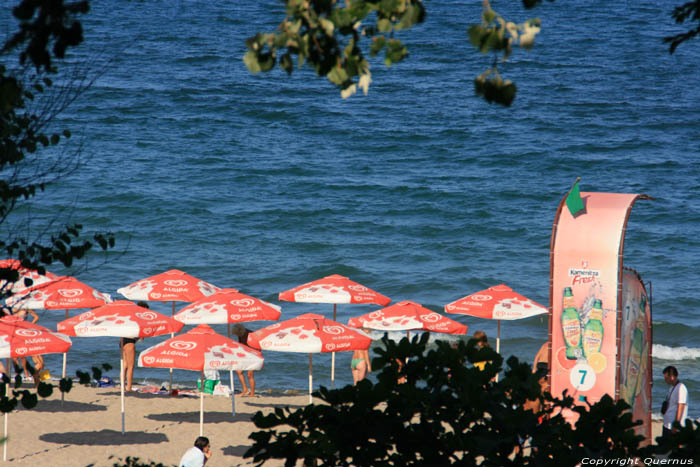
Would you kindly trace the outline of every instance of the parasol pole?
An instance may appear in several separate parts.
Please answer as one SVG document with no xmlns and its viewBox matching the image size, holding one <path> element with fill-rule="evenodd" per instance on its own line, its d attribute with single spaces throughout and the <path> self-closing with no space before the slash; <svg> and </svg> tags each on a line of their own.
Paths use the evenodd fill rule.
<svg viewBox="0 0 700 467">
<path fill-rule="evenodd" d="M 3 461 L 7 461 L 7 447 L 8 441 L 7 437 L 8 427 L 8 415 L 7 411 L 4 415 L 4 435 L 5 441 L 3 444 Z"/>
<path fill-rule="evenodd" d="M 500 337 L 501 323 L 501 319 L 497 320 L 497 335 L 496 352 L 500 354 Z M 496 382 L 498 382 L 499 378 L 499 374 L 497 374 L 496 377 Z"/>
<path fill-rule="evenodd" d="M 67 357 L 67 353 L 66 351 L 63 355 L 62 368 L 62 378 L 66 378 L 66 369 Z M 65 311 L 65 319 L 69 319 L 69 312 L 67 308 Z M 63 396 L 62 399 L 63 401 Z"/>
<path fill-rule="evenodd" d="M 234 382 L 233 375 L 233 369 L 230 369 L 230 386 L 232 402 L 232 415 L 234 416 L 236 415 L 235 398 Z"/>
<path fill-rule="evenodd" d="M 332 356 L 331 375 L 331 388 L 334 388 L 334 383 L 335 383 L 334 379 L 335 361 L 335 352 L 332 352 Z M 333 321 L 336 321 L 336 315 L 337 311 L 336 309 L 337 305 L 335 304 L 334 303 L 333 314 Z"/>
<path fill-rule="evenodd" d="M 200 403 L 200 436 L 203 436 L 203 415 L 204 395 L 205 381 L 204 372 L 202 368 L 201 373 L 201 380 Z"/>
<path fill-rule="evenodd" d="M 312 379 L 313 381 L 312 372 L 312 355 L 313 354 L 309 353 L 309 404 L 313 404 L 312 395 Z"/>
<path fill-rule="evenodd" d="M 121 432 L 123 436 L 125 432 L 125 413 L 124 390 L 124 379 L 125 375 L 124 366 L 123 353 L 120 359 L 120 382 L 121 404 Z"/>
<path fill-rule="evenodd" d="M 173 373 L 173 368 L 169 368 L 169 392 L 172 393 Z M 174 316 L 175 312 L 175 301 L 172 301 L 172 316 Z M 173 338 L 175 334 L 171 332 L 171 338 Z M 203 386 L 202 384 L 202 388 L 203 390 Z"/>
</svg>

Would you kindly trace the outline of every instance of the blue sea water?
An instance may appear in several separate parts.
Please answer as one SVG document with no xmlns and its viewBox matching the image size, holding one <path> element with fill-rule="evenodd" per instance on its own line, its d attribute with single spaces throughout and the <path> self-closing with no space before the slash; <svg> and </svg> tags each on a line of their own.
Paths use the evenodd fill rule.
<svg viewBox="0 0 700 467">
<path fill-rule="evenodd" d="M 700 256 L 700 106 L 700 50 L 696 39 L 670 53 L 661 38 L 683 30 L 671 20 L 672 1 L 605 2 L 595 1 L 547 2 L 527 13 L 515 2 L 492 1 L 495 10 L 518 21 L 538 15 L 544 24 L 533 51 L 517 50 L 501 68 L 503 76 L 516 82 L 519 94 L 510 109 L 488 104 L 474 94 L 472 80 L 493 61 L 468 45 L 467 27 L 480 21 L 481 1 L 429 1 L 427 22 L 401 34 L 411 56 L 387 70 L 380 59 L 373 60 L 370 93 L 342 100 L 336 88 L 309 69 L 253 75 L 244 67 L 245 39 L 259 31 L 271 32 L 285 15 L 280 2 L 269 0 L 255 2 L 106 0 L 94 3 L 84 22 L 86 41 L 67 58 L 79 68 L 92 63 L 93 86 L 56 119 L 56 128 L 70 128 L 85 160 L 75 172 L 53 184 L 20 213 L 30 212 L 36 226 L 59 212 L 92 231 L 114 231 L 117 248 L 107 255 L 94 254 L 76 269 L 49 268 L 59 274 L 75 272 L 81 280 L 118 299 L 117 288 L 169 269 L 180 269 L 220 287 L 231 287 L 275 303 L 279 292 L 329 274 L 343 274 L 396 300 L 414 300 L 436 310 L 465 295 L 504 282 L 537 302 L 549 304 L 549 245 L 556 207 L 578 175 L 584 191 L 646 193 L 656 200 L 638 202 L 632 210 L 625 239 L 624 264 L 637 270 L 653 287 L 653 409 L 657 412 L 666 391 L 660 369 L 670 364 L 676 365 L 690 392 L 690 416 L 700 417 L 700 296 L 697 267 Z M 307 390 L 307 355 L 266 353 L 266 365 L 257 378 L 260 391 Z M 547 318 L 536 318 L 502 324 L 501 351 L 529 361 L 547 336 Z M 69 371 L 107 362 L 118 368 L 118 339 L 75 339 L 68 358 Z M 330 314 L 332 306 L 282 303 L 283 319 L 307 312 Z M 330 355 L 314 356 L 314 386 L 330 384 Z M 168 371 L 138 368 L 137 381 L 157 384 L 168 379 Z M 457 316 L 473 330 L 496 336 L 496 322 Z M 349 355 L 337 354 L 336 384 L 350 383 Z M 373 310 L 372 306 L 340 305 L 338 321 Z M 40 311 L 40 324 L 52 326 L 64 317 L 62 312 Z M 177 384 L 194 385 L 194 372 L 175 371 Z M 54 375 L 60 372 L 60 356 L 46 359 Z M 2 13 L 2 30 L 13 30 L 6 8 Z M 171 303 L 151 303 L 153 308 L 170 314 Z M 159 341 L 155 338 L 137 344 L 137 352 Z M 255 330 L 269 323 L 257 322 L 248 326 Z"/>
</svg>

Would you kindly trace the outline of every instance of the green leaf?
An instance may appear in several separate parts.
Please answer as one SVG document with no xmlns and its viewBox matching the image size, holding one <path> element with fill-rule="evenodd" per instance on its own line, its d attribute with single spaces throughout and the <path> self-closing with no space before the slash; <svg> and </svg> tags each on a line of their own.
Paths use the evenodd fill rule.
<svg viewBox="0 0 700 467">
<path fill-rule="evenodd" d="M 253 51 L 249 51 L 244 55 L 243 60 L 246 66 L 250 72 L 255 73 L 262 71 L 262 69 L 259 63 L 257 54 Z"/>
<path fill-rule="evenodd" d="M 383 18 L 377 21 L 377 29 L 381 32 L 389 32 L 392 30 L 392 26 L 390 21 L 385 18 Z"/>
<path fill-rule="evenodd" d="M 385 36 L 381 35 L 382 36 L 377 36 L 374 38 L 370 47 L 370 56 L 374 57 L 375 56 L 383 49 L 386 44 L 386 40 Z"/>
<path fill-rule="evenodd" d="M 333 83 L 337 85 L 341 85 L 348 80 L 348 75 L 345 70 L 341 67 L 336 66 L 328 73 L 327 78 Z"/>
</svg>

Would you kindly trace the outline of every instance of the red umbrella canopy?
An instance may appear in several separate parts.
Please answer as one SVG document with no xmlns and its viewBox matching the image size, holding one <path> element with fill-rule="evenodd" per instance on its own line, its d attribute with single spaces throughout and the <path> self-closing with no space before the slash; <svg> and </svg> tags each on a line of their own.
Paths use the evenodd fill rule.
<svg viewBox="0 0 700 467">
<path fill-rule="evenodd" d="M 349 320 L 347 325 L 357 328 L 365 328 L 384 331 L 397 331 L 420 330 L 450 334 L 466 334 L 467 326 L 443 316 L 412 301 L 403 301 L 390 306 Z"/>
<path fill-rule="evenodd" d="M 506 320 L 513 320 L 525 318 L 549 312 L 547 308 L 517 293 L 503 283 L 479 292 L 472 294 L 446 305 L 445 310 L 449 313 L 458 313 L 487 319 Z"/>
<path fill-rule="evenodd" d="M 52 281 L 59 278 L 57 275 L 47 271 L 44 275 L 38 273 L 37 271 L 26 268 L 22 266 L 19 260 L 13 259 L 7 259 L 3 260 L 0 260 L 0 269 L 12 269 L 17 271 L 19 277 L 17 281 L 13 283 L 10 292 L 15 293 L 21 292 L 27 290 L 28 288 Z M 4 289 L 8 282 L 5 280 L 0 280 L 0 289 Z M 30 286 L 26 285 L 25 280 L 31 280 Z"/>
<path fill-rule="evenodd" d="M 44 327 L 25 321 L 18 317 L 14 316 L 8 316 L 0 319 L 0 358 L 8 358 L 23 357 L 51 353 L 66 353 L 71 346 L 71 341 L 69 337 L 62 334 L 55 333 Z"/>
<path fill-rule="evenodd" d="M 137 305 L 130 301 L 120 300 L 86 312 L 58 323 L 57 327 L 58 331 L 73 336 L 87 337 L 108 336 L 137 338 L 150 337 L 180 331 L 184 325 L 176 320 L 151 310 Z"/>
<path fill-rule="evenodd" d="M 37 285 L 23 292 L 8 298 L 5 303 L 13 307 L 50 310 L 56 309 L 95 308 L 110 303 L 112 300 L 109 294 L 102 293 L 73 277 L 63 276 L 55 280 Z"/>
<path fill-rule="evenodd" d="M 159 301 L 174 301 L 193 302 L 213 294 L 220 289 L 219 288 L 202 280 L 188 274 L 182 271 L 173 269 L 169 271 L 140 280 L 117 290 L 117 292 L 130 300 Z"/>
<path fill-rule="evenodd" d="M 339 304 L 360 303 L 377 304 L 383 306 L 388 305 L 391 301 L 391 299 L 372 290 L 343 276 L 337 275 L 332 275 L 307 283 L 286 291 L 279 293 L 279 300 L 298 302 L 313 303 L 328 303 Z"/>
<path fill-rule="evenodd" d="M 249 346 L 265 350 L 306 353 L 311 353 L 345 351 L 360 349 L 368 349 L 371 343 L 371 338 L 365 334 L 337 322 L 327 319 L 320 315 L 309 313 L 280 323 L 273 324 L 250 334 L 247 341 Z"/>
<path fill-rule="evenodd" d="M 206 370 L 259 370 L 263 368 L 263 356 L 260 352 L 226 337 L 218 334 L 206 324 L 201 324 L 188 332 L 169 339 L 147 349 L 140 353 L 138 360 L 139 367 L 175 368 L 199 371 Z"/>
<path fill-rule="evenodd" d="M 174 316 L 173 318 L 186 324 L 214 324 L 233 323 L 262 320 L 270 320 L 275 321 L 279 319 L 281 312 L 281 307 L 247 295 L 243 294 L 234 289 L 223 289 L 210 296 L 201 299 L 185 307 Z"/>
</svg>

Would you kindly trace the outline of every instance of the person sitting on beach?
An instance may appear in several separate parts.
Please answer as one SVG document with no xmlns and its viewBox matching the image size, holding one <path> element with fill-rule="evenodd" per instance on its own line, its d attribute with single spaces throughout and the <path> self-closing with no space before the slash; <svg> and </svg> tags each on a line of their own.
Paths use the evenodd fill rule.
<svg viewBox="0 0 700 467">
<path fill-rule="evenodd" d="M 478 349 L 481 349 L 485 347 L 489 347 L 488 339 L 486 334 L 483 330 L 478 330 L 474 333 L 473 338 L 477 340 Z M 474 366 L 479 369 L 483 371 L 488 361 L 481 361 L 477 362 L 474 362 Z"/>
<path fill-rule="evenodd" d="M 136 359 L 135 343 L 140 339 L 136 338 L 128 338 L 124 337 L 120 339 L 120 347 L 124 364 L 125 386 L 125 391 L 131 391 L 132 389 L 134 367 Z M 149 304 L 143 301 L 140 301 L 136 304 L 141 307 L 149 309 Z"/>
<path fill-rule="evenodd" d="M 33 379 L 35 387 L 38 387 L 40 380 L 39 372 L 41 372 L 44 367 L 44 361 L 42 355 L 35 355 L 31 357 L 34 364 L 33 368 L 28 362 L 26 358 L 22 357 L 13 359 L 18 369 L 20 362 L 25 376 L 27 377 L 31 376 Z M 34 324 L 38 322 L 39 318 L 36 312 L 30 309 L 18 309 L 12 314 L 22 320 L 27 320 L 28 315 L 32 317 L 31 323 Z"/>
<path fill-rule="evenodd" d="M 210 443 L 208 437 L 200 436 L 194 441 L 194 446 L 188 449 L 180 460 L 179 467 L 203 467 L 212 455 Z"/>
<path fill-rule="evenodd" d="M 371 368 L 371 364 L 368 350 L 354 350 L 351 361 L 351 369 L 353 377 L 353 384 L 355 385 L 366 377 L 367 373 L 372 371 Z"/>
<path fill-rule="evenodd" d="M 255 397 L 255 385 L 254 370 L 248 370 L 247 372 L 248 386 L 246 383 L 244 376 L 243 371 L 236 371 L 242 387 L 242 391 L 241 396 L 246 397 Z M 248 336 L 251 331 L 240 324 L 235 324 L 232 329 L 232 333 L 238 337 L 238 341 L 242 344 L 247 345 Z"/>
</svg>

